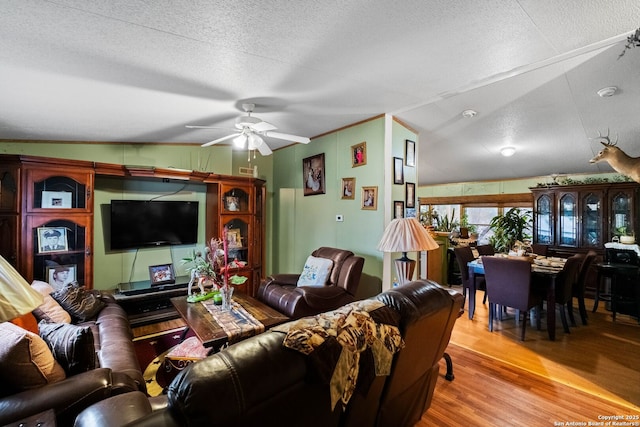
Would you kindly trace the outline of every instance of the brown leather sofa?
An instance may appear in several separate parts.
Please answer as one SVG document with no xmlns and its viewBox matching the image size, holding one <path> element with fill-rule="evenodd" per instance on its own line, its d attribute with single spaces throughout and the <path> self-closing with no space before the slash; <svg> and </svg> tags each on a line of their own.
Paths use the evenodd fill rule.
<svg viewBox="0 0 640 427">
<path fill-rule="evenodd" d="M 296 319 L 332 310 L 354 301 L 358 287 L 364 263 L 364 258 L 356 256 L 352 251 L 328 247 L 320 247 L 311 254 L 315 257 L 333 260 L 333 266 L 325 286 L 318 287 L 304 286 L 296 286 L 301 274 L 273 274 L 262 282 L 257 293 L 257 298 L 261 301 L 292 319 Z"/>
<path fill-rule="evenodd" d="M 150 399 L 138 392 L 116 396 L 99 402 L 83 411 L 76 420 L 76 427 L 99 426 L 283 426 L 327 427 L 334 426 L 413 426 L 430 405 L 439 371 L 439 362 L 449 341 L 452 329 L 463 304 L 463 296 L 429 281 L 415 281 L 380 294 L 374 297 L 392 309 L 387 311 L 399 327 L 406 346 L 393 356 L 390 375 L 375 377 L 368 387 L 356 391 L 344 410 L 338 406 L 331 411 L 329 385 L 316 379 L 311 358 L 283 346 L 284 333 L 272 330 L 245 340 L 189 366 L 176 377 L 168 387 L 166 395 Z"/>
<path fill-rule="evenodd" d="M 37 425 L 22 422 L 28 418 L 52 409 L 55 414 L 57 427 L 72 426 L 77 414 L 90 405 L 114 395 L 134 391 L 146 392 L 146 388 L 144 378 L 137 359 L 132 339 L 132 334 L 126 313 L 109 294 L 101 294 L 101 300 L 107 304 L 97 315 L 95 319 L 79 324 L 91 326 L 94 337 L 94 341 L 99 367 L 92 370 L 68 377 L 61 381 L 0 398 L 0 425 Z"/>
</svg>

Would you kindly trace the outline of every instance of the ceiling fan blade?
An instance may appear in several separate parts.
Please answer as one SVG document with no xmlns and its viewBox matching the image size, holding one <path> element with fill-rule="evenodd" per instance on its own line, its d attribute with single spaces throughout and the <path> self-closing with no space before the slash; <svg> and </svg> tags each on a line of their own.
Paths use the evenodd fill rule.
<svg viewBox="0 0 640 427">
<path fill-rule="evenodd" d="M 273 130 L 277 129 L 277 127 L 270 123 L 263 121 L 251 125 L 252 129 L 257 132 L 264 132 Z"/>
<path fill-rule="evenodd" d="M 218 143 L 221 142 L 234 138 L 238 136 L 238 133 L 233 133 L 235 134 L 228 135 L 224 137 L 219 138 L 215 140 L 202 144 L 201 147 L 207 147 Z"/>
<path fill-rule="evenodd" d="M 276 132 L 275 132 L 268 131 L 263 133 L 264 136 L 280 139 L 306 144 L 310 142 L 310 139 L 307 137 L 298 136 L 294 135 Z"/>
<path fill-rule="evenodd" d="M 265 143 L 262 144 L 257 147 L 257 148 L 261 155 L 266 156 L 271 155 L 272 153 L 272 151 L 269 146 Z"/>
</svg>

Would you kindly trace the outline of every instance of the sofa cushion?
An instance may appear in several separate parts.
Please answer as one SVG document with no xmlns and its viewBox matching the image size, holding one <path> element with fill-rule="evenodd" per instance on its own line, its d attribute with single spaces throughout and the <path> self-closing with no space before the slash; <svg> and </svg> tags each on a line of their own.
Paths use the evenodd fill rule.
<svg viewBox="0 0 640 427">
<path fill-rule="evenodd" d="M 67 376 L 71 376 L 83 372 L 96 368 L 96 358 L 93 333 L 89 326 L 80 326 L 62 323 L 58 324 L 42 322 L 39 323 L 39 334 L 51 349 L 53 356 L 66 372 Z"/>
<path fill-rule="evenodd" d="M 0 380 L 1 394 L 5 395 L 14 392 L 36 388 L 65 379 L 66 375 L 63 369 L 53 356 L 45 341 L 36 334 L 27 331 L 9 322 L 0 324 L 0 364 Z"/>
<path fill-rule="evenodd" d="M 36 280 L 34 280 L 31 286 L 43 295 L 44 303 L 34 310 L 33 313 L 38 321 L 44 320 L 51 323 L 71 323 L 71 317 L 69 313 L 62 308 L 58 302 L 52 298 L 51 293 L 55 291 L 48 283 Z"/>
<path fill-rule="evenodd" d="M 314 287 L 324 286 L 333 267 L 333 261 L 329 259 L 312 256 L 309 256 L 306 261 L 301 274 L 297 282 L 297 286 L 316 286 Z"/>
<path fill-rule="evenodd" d="M 90 292 L 85 291 L 83 287 L 78 286 L 74 284 L 70 284 L 61 289 L 54 291 L 51 295 L 72 317 L 75 322 L 83 322 L 96 316 L 104 308 L 105 303 L 100 300 L 98 296 Z"/>
</svg>

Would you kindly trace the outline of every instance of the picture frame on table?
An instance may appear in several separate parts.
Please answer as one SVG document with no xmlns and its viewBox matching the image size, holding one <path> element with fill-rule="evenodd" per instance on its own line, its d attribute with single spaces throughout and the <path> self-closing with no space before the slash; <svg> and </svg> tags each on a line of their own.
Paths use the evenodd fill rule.
<svg viewBox="0 0 640 427">
<path fill-rule="evenodd" d="M 303 182 L 304 196 L 321 194 L 325 194 L 325 153 L 315 155 L 302 159 L 303 165 Z"/>
<path fill-rule="evenodd" d="M 415 208 L 415 183 L 406 183 L 406 193 L 405 197 L 406 207 L 409 208 Z"/>
<path fill-rule="evenodd" d="M 46 268 L 46 277 L 49 284 L 56 290 L 62 289 L 69 284 L 76 281 L 77 279 L 76 273 L 77 269 L 77 264 L 70 264 L 66 265 L 48 266 Z"/>
<path fill-rule="evenodd" d="M 404 216 L 404 209 L 405 203 L 402 201 L 394 201 L 394 219 L 399 218 L 403 218 Z"/>
<path fill-rule="evenodd" d="M 38 247 L 38 253 L 62 252 L 66 252 L 69 250 L 67 236 L 67 229 L 64 227 L 37 227 Z"/>
<path fill-rule="evenodd" d="M 356 189 L 355 183 L 356 181 L 354 177 L 350 177 L 348 178 L 342 178 L 341 189 L 342 187 L 342 192 L 341 199 L 346 200 L 355 200 L 355 187 Z"/>
<path fill-rule="evenodd" d="M 366 141 L 355 145 L 351 146 L 352 167 L 356 167 L 366 165 L 367 161 L 366 148 Z"/>
<path fill-rule="evenodd" d="M 411 167 L 415 167 L 415 142 L 407 139 L 405 142 L 405 165 Z"/>
<path fill-rule="evenodd" d="M 403 159 L 399 157 L 394 157 L 393 160 L 394 182 L 394 184 L 404 184 L 404 172 Z"/>
<path fill-rule="evenodd" d="M 362 187 L 362 204 L 361 208 L 365 210 L 377 210 L 377 206 L 378 188 L 377 186 L 368 186 L 366 187 Z"/>
<path fill-rule="evenodd" d="M 160 264 L 162 265 L 149 266 L 150 281 L 152 286 L 156 285 L 167 284 L 171 284 L 175 283 L 175 276 L 173 266 L 172 264 Z"/>
</svg>

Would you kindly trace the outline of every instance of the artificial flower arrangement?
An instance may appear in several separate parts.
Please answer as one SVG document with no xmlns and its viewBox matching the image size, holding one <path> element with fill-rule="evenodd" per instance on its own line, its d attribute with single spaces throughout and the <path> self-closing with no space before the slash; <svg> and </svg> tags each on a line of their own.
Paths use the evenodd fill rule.
<svg viewBox="0 0 640 427">
<path fill-rule="evenodd" d="M 227 228 L 225 227 L 223 231 L 222 239 L 211 238 L 208 244 L 205 248 L 204 254 L 193 249 L 191 257 L 186 257 L 182 259 L 182 264 L 193 264 L 186 269 L 190 274 L 187 302 L 197 302 L 212 298 L 217 303 L 222 300 L 221 290 L 229 289 L 230 285 L 239 285 L 245 283 L 247 278 L 243 276 L 234 275 L 230 275 L 230 270 L 245 267 L 246 262 L 235 259 L 229 261 L 228 254 Z M 192 286 L 195 282 L 198 286 L 200 294 L 192 294 Z M 211 289 L 209 292 L 205 291 L 205 284 L 211 284 Z"/>
</svg>

